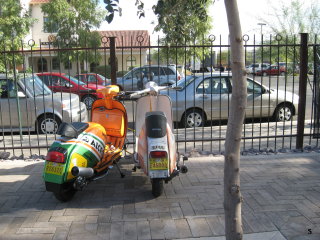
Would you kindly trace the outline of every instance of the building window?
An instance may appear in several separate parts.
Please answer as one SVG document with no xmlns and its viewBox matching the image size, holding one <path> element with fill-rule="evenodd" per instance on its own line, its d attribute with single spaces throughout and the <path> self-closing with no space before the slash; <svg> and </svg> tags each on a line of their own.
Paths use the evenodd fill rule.
<svg viewBox="0 0 320 240">
<path fill-rule="evenodd" d="M 43 17 L 43 31 L 46 33 L 54 33 L 58 32 L 58 24 L 56 23 L 51 23 L 51 27 L 49 24 L 49 18 L 47 17 Z"/>
<path fill-rule="evenodd" d="M 60 63 L 58 59 L 59 58 L 54 57 L 53 59 L 52 57 L 52 70 L 59 70 L 60 68 Z"/>
<path fill-rule="evenodd" d="M 128 57 L 127 57 L 126 61 L 127 69 L 128 71 L 132 69 L 132 66 L 133 68 L 136 64 L 136 58 L 134 56 L 130 56 Z"/>
<path fill-rule="evenodd" d="M 69 61 L 64 63 L 64 68 L 67 70 L 71 70 L 72 68 L 72 62 Z"/>
<path fill-rule="evenodd" d="M 38 72 L 47 72 L 48 70 L 47 64 L 47 60 L 44 58 L 39 58 L 38 61 Z"/>
</svg>

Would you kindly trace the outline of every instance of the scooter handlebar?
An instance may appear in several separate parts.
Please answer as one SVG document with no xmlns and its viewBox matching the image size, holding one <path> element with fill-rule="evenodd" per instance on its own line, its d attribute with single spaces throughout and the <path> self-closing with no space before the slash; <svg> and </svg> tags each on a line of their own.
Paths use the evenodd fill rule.
<svg viewBox="0 0 320 240">
<path fill-rule="evenodd" d="M 142 91 L 137 91 L 129 95 L 131 99 L 132 98 L 136 96 L 141 95 L 141 94 L 150 92 L 150 91 L 149 87 L 148 89 L 140 90 Z"/>
<path fill-rule="evenodd" d="M 139 91 L 133 92 L 135 93 L 130 94 L 130 98 L 132 98 L 139 95 L 146 93 L 153 93 L 151 92 L 157 93 L 162 90 L 168 89 L 171 87 L 169 86 L 163 86 L 153 85 L 149 85 L 151 86 L 147 88 Z"/>
<path fill-rule="evenodd" d="M 116 100 L 121 101 L 126 100 L 130 100 L 130 95 L 126 92 L 119 92 L 119 94 L 113 98 Z"/>
</svg>

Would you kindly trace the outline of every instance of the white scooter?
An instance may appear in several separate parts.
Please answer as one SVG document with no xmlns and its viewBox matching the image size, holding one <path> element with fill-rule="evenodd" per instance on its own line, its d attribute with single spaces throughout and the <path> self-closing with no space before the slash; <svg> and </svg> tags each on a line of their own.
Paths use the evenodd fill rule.
<svg viewBox="0 0 320 240">
<path fill-rule="evenodd" d="M 172 107 L 170 98 L 166 95 L 159 94 L 159 91 L 164 90 L 169 88 L 178 90 L 176 88 L 172 88 L 169 86 L 159 86 L 154 82 L 148 82 L 145 89 L 131 94 L 130 97 L 140 96 L 137 101 L 136 116 L 136 135 L 135 160 L 136 166 L 133 170 L 137 168 L 142 168 L 145 174 L 150 177 L 152 185 L 152 194 L 156 197 L 160 196 L 163 192 L 163 182 L 168 183 L 171 179 L 180 173 L 178 172 L 185 173 L 189 170 L 184 164 L 184 162 L 188 158 L 184 156 L 182 165 L 179 165 L 180 160 L 180 156 L 176 148 L 175 137 L 173 133 Z"/>
</svg>

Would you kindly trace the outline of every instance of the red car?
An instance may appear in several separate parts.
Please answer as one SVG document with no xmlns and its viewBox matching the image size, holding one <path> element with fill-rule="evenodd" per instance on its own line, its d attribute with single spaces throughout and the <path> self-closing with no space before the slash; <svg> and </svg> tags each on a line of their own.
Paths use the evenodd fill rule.
<svg viewBox="0 0 320 240">
<path fill-rule="evenodd" d="M 105 86 L 94 84 L 89 83 L 87 84 L 75 78 L 63 73 L 50 72 L 48 73 L 37 73 L 37 76 L 54 92 L 61 92 L 74 93 L 79 95 L 81 101 L 85 103 L 88 109 L 92 108 L 91 107 L 93 102 L 97 99 L 103 97 L 101 93 L 96 92 L 97 89 L 105 88 Z"/>
<path fill-rule="evenodd" d="M 269 66 L 269 67 L 265 69 L 259 70 L 256 72 L 256 75 L 260 75 L 261 77 L 261 75 L 265 76 L 272 75 L 279 75 L 284 76 L 286 72 L 285 67 L 280 66 L 280 68 L 276 65 L 273 65 Z"/>
<path fill-rule="evenodd" d="M 111 84 L 111 80 L 99 74 L 95 73 L 86 73 L 82 74 L 78 74 L 74 77 L 85 83 L 90 83 L 95 84 L 102 85 L 106 86 Z"/>
</svg>

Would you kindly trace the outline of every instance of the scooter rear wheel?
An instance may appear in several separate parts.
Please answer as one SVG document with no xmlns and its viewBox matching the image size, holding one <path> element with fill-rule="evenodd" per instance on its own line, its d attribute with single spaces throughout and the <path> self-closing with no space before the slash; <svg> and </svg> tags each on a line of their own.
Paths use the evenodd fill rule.
<svg viewBox="0 0 320 240">
<path fill-rule="evenodd" d="M 159 178 L 154 178 L 151 180 L 152 184 L 152 193 L 154 197 L 160 197 L 158 196 L 162 195 L 164 187 L 163 185 L 164 183 L 163 184 L 163 179 Z"/>
<path fill-rule="evenodd" d="M 56 199 L 62 202 L 66 202 L 71 200 L 76 192 L 77 190 L 73 188 L 73 183 L 63 183 L 59 189 L 59 190 L 53 192 Z"/>
</svg>

